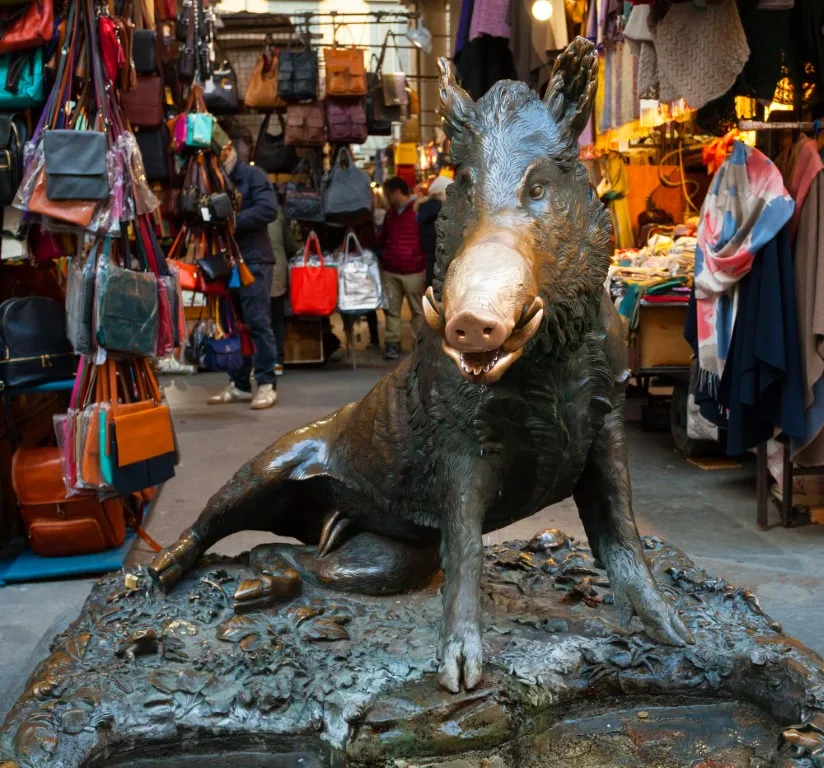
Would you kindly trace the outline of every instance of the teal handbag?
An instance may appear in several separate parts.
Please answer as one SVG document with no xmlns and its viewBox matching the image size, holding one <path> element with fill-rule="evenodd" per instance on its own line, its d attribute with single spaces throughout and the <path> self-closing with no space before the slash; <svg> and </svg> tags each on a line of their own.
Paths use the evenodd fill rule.
<svg viewBox="0 0 824 768">
<path fill-rule="evenodd" d="M 99 456 L 101 476 L 106 485 L 113 486 L 113 469 L 112 458 L 109 452 L 108 425 L 108 411 L 101 408 L 98 421 L 99 427 L 99 437 L 100 447 Z"/>
<path fill-rule="evenodd" d="M 189 113 L 187 117 L 187 135 L 186 144 L 191 147 L 208 148 L 211 146 L 212 137 L 213 119 L 211 113 Z"/>
<path fill-rule="evenodd" d="M 39 46 L 28 51 L 9 53 L 0 55 L 0 110 L 29 108 L 38 106 L 45 101 L 43 50 Z"/>
</svg>

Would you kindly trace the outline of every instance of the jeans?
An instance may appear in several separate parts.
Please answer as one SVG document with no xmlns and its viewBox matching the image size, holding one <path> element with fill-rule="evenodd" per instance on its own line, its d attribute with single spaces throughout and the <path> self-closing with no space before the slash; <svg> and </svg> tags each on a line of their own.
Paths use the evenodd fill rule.
<svg viewBox="0 0 824 768">
<path fill-rule="evenodd" d="M 249 327 L 255 347 L 254 357 L 244 357 L 243 364 L 239 369 L 228 372 L 233 383 L 241 391 L 251 391 L 250 376 L 254 368 L 254 376 L 258 384 L 271 384 L 276 387 L 276 380 L 274 369 L 277 357 L 277 349 L 272 327 L 271 309 L 269 292 L 272 279 L 273 264 L 247 264 L 256 281 L 248 286 L 244 286 L 237 290 L 243 322 Z"/>
<path fill-rule="evenodd" d="M 284 361 L 285 337 L 285 294 L 277 297 L 271 297 L 270 303 L 271 307 L 272 325 L 277 351 L 276 360 L 278 364 L 283 365 Z"/>
</svg>

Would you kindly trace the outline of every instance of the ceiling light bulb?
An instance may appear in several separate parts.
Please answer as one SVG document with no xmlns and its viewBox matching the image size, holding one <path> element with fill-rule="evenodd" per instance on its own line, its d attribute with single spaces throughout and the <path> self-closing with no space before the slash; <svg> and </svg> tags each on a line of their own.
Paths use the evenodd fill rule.
<svg viewBox="0 0 824 768">
<path fill-rule="evenodd" d="M 553 12 L 552 4 L 548 0 L 535 0 L 530 11 L 535 19 L 542 22 L 549 20 Z"/>
</svg>

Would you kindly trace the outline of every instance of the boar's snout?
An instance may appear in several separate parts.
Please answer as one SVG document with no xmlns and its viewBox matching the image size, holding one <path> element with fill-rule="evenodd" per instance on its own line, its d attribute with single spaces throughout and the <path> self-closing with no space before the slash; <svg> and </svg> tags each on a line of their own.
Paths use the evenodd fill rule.
<svg viewBox="0 0 824 768">
<path fill-rule="evenodd" d="M 454 361 L 463 377 L 475 384 L 490 384 L 498 381 L 507 369 L 523 354 L 524 346 L 538 330 L 543 318 L 543 302 L 538 295 L 532 260 L 524 256 L 515 239 L 506 232 L 495 232 L 467 244 L 449 265 L 443 285 L 442 304 L 438 304 L 431 287 L 424 298 L 424 311 L 428 324 L 441 334 L 443 351 Z"/>
<path fill-rule="evenodd" d="M 484 352 L 501 347 L 511 331 L 511 326 L 492 314 L 468 309 L 459 312 L 447 322 L 445 330 L 445 337 L 448 344 L 454 348 L 464 352 Z"/>
</svg>

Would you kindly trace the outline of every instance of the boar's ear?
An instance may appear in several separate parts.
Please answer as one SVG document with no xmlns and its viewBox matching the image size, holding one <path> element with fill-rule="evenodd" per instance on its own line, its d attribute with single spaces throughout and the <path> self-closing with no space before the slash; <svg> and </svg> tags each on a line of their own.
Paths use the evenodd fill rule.
<svg viewBox="0 0 824 768">
<path fill-rule="evenodd" d="M 584 128 L 590 115 L 597 87 L 598 57 L 593 43 L 579 36 L 556 59 L 544 100 L 553 119 L 557 121 L 572 140 L 576 140 Z"/>
<path fill-rule="evenodd" d="M 465 134 L 469 123 L 475 116 L 475 104 L 467 92 L 457 84 L 454 75 L 451 61 L 442 57 L 437 60 L 440 73 L 440 103 L 439 112 L 443 120 L 444 133 L 453 141 Z"/>
</svg>

